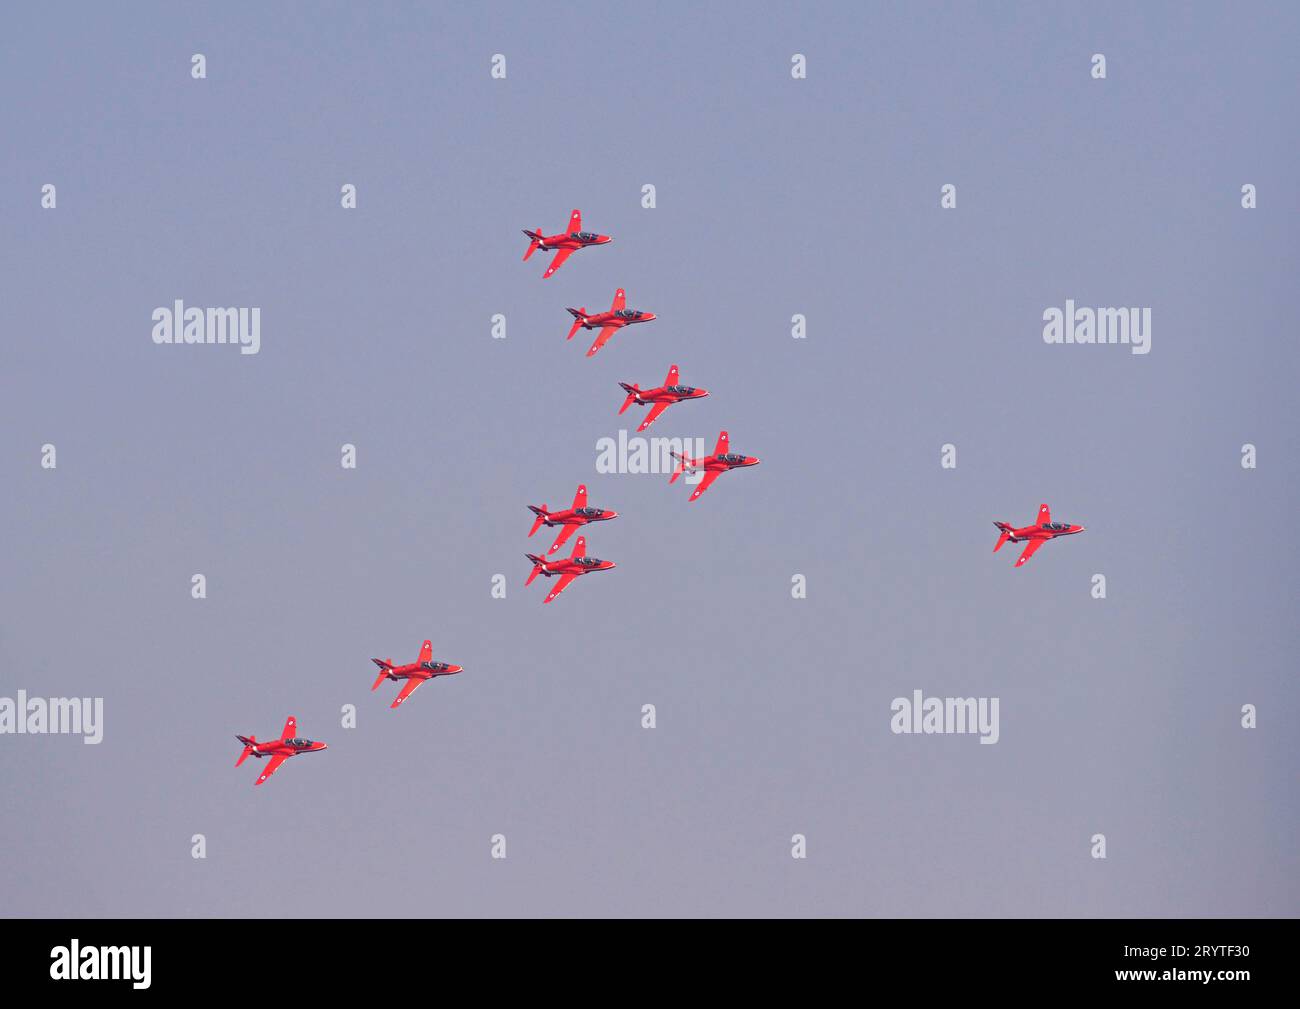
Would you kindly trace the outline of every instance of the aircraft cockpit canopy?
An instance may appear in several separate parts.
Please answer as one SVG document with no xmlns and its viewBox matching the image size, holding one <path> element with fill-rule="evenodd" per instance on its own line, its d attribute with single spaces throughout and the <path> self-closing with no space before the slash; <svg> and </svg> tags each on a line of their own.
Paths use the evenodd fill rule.
<svg viewBox="0 0 1300 1009">
<path fill-rule="evenodd" d="M 599 558 L 591 557 L 583 557 L 575 559 L 578 564 L 584 567 L 594 567 L 599 566 L 602 562 Z"/>
<path fill-rule="evenodd" d="M 740 454 L 725 453 L 721 456 L 719 460 L 729 463 L 743 463 L 746 457 Z"/>
<path fill-rule="evenodd" d="M 576 514 L 589 518 L 594 517 L 598 517 L 604 514 L 602 509 L 594 507 L 581 507 L 576 510 Z"/>
<path fill-rule="evenodd" d="M 570 234 L 570 238 L 585 242 L 594 241 L 598 236 L 597 234 L 583 231 L 584 232 L 575 232 Z"/>
<path fill-rule="evenodd" d="M 695 388 L 683 385 L 676 385 L 668 387 L 667 391 L 675 395 L 682 396 L 691 394 L 695 392 Z"/>
<path fill-rule="evenodd" d="M 1044 523 L 1040 528 L 1052 531 L 1064 531 L 1070 529 L 1070 524 L 1061 522 Z"/>
<path fill-rule="evenodd" d="M 303 749 L 308 748 L 313 745 L 312 741 L 308 739 L 300 737 L 295 737 L 287 741 L 288 744 L 296 749 Z"/>
<path fill-rule="evenodd" d="M 447 664 L 442 662 L 429 660 L 423 663 L 424 668 L 434 672 L 442 671 L 448 668 Z"/>
<path fill-rule="evenodd" d="M 626 319 L 636 319 L 640 318 L 645 314 L 639 310 L 622 309 L 615 312 L 615 316 Z"/>
</svg>

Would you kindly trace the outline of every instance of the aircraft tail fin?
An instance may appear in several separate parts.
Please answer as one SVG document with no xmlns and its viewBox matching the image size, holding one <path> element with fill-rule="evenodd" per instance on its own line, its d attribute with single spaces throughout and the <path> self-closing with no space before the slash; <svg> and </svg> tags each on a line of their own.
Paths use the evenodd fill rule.
<svg viewBox="0 0 1300 1009">
<path fill-rule="evenodd" d="M 533 536 L 541 526 L 545 520 L 547 514 L 547 505 L 544 503 L 541 507 L 529 505 L 529 509 L 534 512 L 536 517 L 528 534 L 529 537 Z"/>
<path fill-rule="evenodd" d="M 618 412 L 622 415 L 636 399 L 640 391 L 638 385 L 634 383 L 630 384 L 620 382 L 619 384 L 628 394 L 623 404 Z"/>
<path fill-rule="evenodd" d="M 244 748 L 239 758 L 238 758 L 235 766 L 239 767 L 253 751 L 256 741 L 255 736 L 246 737 L 238 734 L 236 737 L 240 742 L 244 744 Z"/>
<path fill-rule="evenodd" d="M 524 228 L 523 233 L 532 240 L 522 259 L 526 262 L 540 246 L 542 237 L 540 228 L 536 231 L 530 231 Z"/>
<path fill-rule="evenodd" d="M 393 666 L 392 659 L 390 658 L 386 660 L 377 658 L 372 658 L 372 662 L 379 668 L 380 672 L 371 690 L 375 691 L 388 675 Z"/>
<path fill-rule="evenodd" d="M 572 339 L 587 317 L 586 306 L 578 309 L 570 308 L 565 309 L 574 317 L 574 322 L 570 330 L 566 339 L 570 340 Z"/>
<path fill-rule="evenodd" d="M 994 524 L 1000 531 L 1000 535 L 993 552 L 997 552 L 1010 537 L 1010 533 L 1012 528 L 1008 523 L 995 521 Z"/>
<path fill-rule="evenodd" d="M 525 586 L 531 585 L 531 584 L 538 574 L 542 572 L 544 563 L 543 558 L 527 552 L 526 556 L 534 565 L 532 570 L 526 581 Z"/>
</svg>

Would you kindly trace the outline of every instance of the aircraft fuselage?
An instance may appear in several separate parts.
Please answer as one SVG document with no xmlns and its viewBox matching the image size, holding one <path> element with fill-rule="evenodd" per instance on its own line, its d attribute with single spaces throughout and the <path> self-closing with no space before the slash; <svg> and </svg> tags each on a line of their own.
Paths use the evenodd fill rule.
<svg viewBox="0 0 1300 1009">
<path fill-rule="evenodd" d="M 556 251 L 562 249 L 576 250 L 590 246 L 607 244 L 612 240 L 611 236 L 575 232 L 543 237 L 538 244 L 538 251 Z"/>
<path fill-rule="evenodd" d="M 689 400 L 707 397 L 709 394 L 707 390 L 703 389 L 692 388 L 685 392 L 676 392 L 667 387 L 661 387 L 653 389 L 642 390 L 636 394 L 636 402 L 640 405 L 663 402 L 673 404 Z"/>
<path fill-rule="evenodd" d="M 1045 526 L 1033 525 L 1009 530 L 1008 540 L 1015 543 L 1035 539 L 1047 540 L 1075 534 L 1084 531 L 1084 527 L 1077 525 L 1058 524 L 1065 528 L 1049 528 Z"/>
<path fill-rule="evenodd" d="M 735 455 L 726 455 L 722 456 L 711 456 L 699 461 L 694 468 L 709 471 L 717 471 L 722 472 L 755 465 L 761 461 L 756 457 L 751 457 Z"/>
<path fill-rule="evenodd" d="M 568 509 L 559 512 L 549 513 L 542 521 L 548 527 L 571 525 L 580 526 L 596 522 L 612 520 L 617 517 L 618 513 L 612 510 L 594 509 L 600 514 L 592 515 L 582 515 L 575 509 Z"/>
</svg>

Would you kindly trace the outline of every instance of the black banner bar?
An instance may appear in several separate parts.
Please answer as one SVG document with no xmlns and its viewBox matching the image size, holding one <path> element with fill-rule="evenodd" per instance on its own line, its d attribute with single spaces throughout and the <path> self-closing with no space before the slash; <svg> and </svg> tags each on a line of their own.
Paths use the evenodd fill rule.
<svg viewBox="0 0 1300 1009">
<path fill-rule="evenodd" d="M 619 991 L 638 977 L 653 992 L 699 971 L 732 989 L 763 991 L 772 983 L 821 987 L 840 976 L 856 990 L 906 978 L 908 990 L 926 993 L 1018 993 L 1170 990 L 1176 998 L 1197 990 L 1228 998 L 1278 988 L 1286 976 L 1282 965 L 1291 946 L 1292 922 L 1264 920 L 962 920 L 763 922 L 602 922 L 597 930 L 585 921 L 299 920 L 289 917 L 233 920 L 4 920 L 0 967 L 9 994 L 97 996 L 109 989 L 169 996 L 217 993 L 266 998 L 268 978 L 279 978 L 294 997 L 373 993 L 398 978 L 449 977 L 487 970 L 493 993 L 509 991 L 511 985 L 584 983 L 620 977 Z"/>
</svg>

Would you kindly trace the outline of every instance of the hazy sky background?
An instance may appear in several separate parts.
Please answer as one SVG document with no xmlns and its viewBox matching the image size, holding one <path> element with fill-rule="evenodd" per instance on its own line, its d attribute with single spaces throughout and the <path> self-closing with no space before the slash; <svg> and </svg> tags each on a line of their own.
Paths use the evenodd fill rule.
<svg viewBox="0 0 1300 1009">
<path fill-rule="evenodd" d="M 421 5 L 10 5 L 0 46 L 0 287 L 3 563 L 0 567 L 0 695 L 103 696 L 106 738 L 0 736 L 0 911 L 26 915 L 1296 915 L 1300 908 L 1296 831 L 1297 365 L 1295 310 L 1300 14 L 1293 5 L 682 5 Z M 712 398 L 672 408 L 650 433 L 714 439 L 721 428 L 762 466 L 725 476 L 696 504 L 664 475 L 597 475 L 596 440 L 637 424 L 615 382 L 660 383 L 670 362 Z M 525 587 L 530 502 L 567 505 L 578 482 L 621 517 L 590 532 L 590 552 L 618 563 L 543 608 L 544 586 Z M 153 345 L 150 312 L 179 298 L 194 306 L 260 306 L 262 351 Z M 1153 351 L 1043 344 L 1041 313 L 1070 297 L 1080 305 L 1152 307 Z M 890 733 L 890 700 L 919 688 L 931 696 L 999 696 L 1001 741 Z M 330 750 L 291 761 L 259 789 L 233 734 L 276 735 L 288 714 Z M 397 712 L 394 683 L 370 694 L 375 654 L 411 662 L 423 638 L 467 672 L 423 687 Z M 590 361 L 563 307 L 606 308 L 616 287 L 660 320 L 622 333 Z M 560 230 L 573 206 L 614 244 L 580 253 L 547 282 L 519 229 Z M 1028 525 L 1041 501 L 1088 532 L 1046 547 L 1019 571 L 1014 547 L 992 556 L 995 518 Z M 1242 184 L 1258 186 L 1259 210 L 1240 209 Z M 1258 445 L 1258 470 L 1240 468 L 1242 443 Z M 38 207 L 45 182 L 58 185 L 58 210 Z M 939 209 L 942 184 L 958 186 L 958 209 Z M 808 79 L 790 79 L 792 53 L 807 54 Z M 343 442 L 358 446 L 358 469 L 339 467 Z M 1092 53 L 1106 53 L 1108 79 L 1089 77 Z M 44 442 L 57 445 L 58 470 L 39 468 Z M 192 573 L 207 575 L 208 599 L 190 599 Z M 792 314 L 807 314 L 808 339 L 790 339 Z M 794 832 L 808 836 L 807 861 L 789 857 Z M 1107 860 L 1088 857 L 1093 833 L 1107 835 Z M 490 339 L 492 314 L 508 316 L 508 339 Z M 792 574 L 808 576 L 808 599 L 790 599 Z M 492 54 L 507 55 L 508 79 L 490 79 Z M 507 860 L 489 858 L 493 833 L 507 835 Z M 957 470 L 939 467 L 944 442 L 958 446 Z M 1239 727 L 1244 703 L 1258 705 L 1258 729 Z M 359 187 L 358 210 L 338 206 L 347 182 Z M 194 52 L 207 55 L 208 79 L 190 79 Z M 657 705 L 658 728 L 639 727 L 643 703 Z M 640 208 L 642 184 L 657 186 L 658 209 Z M 190 858 L 192 834 L 207 836 L 207 860 Z M 342 705 L 358 706 L 358 728 L 340 728 Z"/>
</svg>

